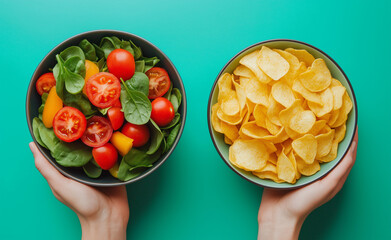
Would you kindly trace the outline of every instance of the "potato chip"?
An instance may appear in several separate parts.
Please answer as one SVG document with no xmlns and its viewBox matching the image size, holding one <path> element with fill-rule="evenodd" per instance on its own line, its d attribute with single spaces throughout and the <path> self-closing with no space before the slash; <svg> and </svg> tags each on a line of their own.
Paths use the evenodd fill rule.
<svg viewBox="0 0 391 240">
<path fill-rule="evenodd" d="M 221 99 L 221 109 L 223 112 L 225 114 L 229 116 L 241 115 L 240 114 L 241 107 L 234 91 L 234 94 L 229 95 Z"/>
<path fill-rule="evenodd" d="M 279 81 L 272 86 L 271 92 L 272 96 L 275 100 L 286 108 L 290 107 L 293 103 L 295 101 L 295 97 L 292 90 L 286 83 Z"/>
<path fill-rule="evenodd" d="M 228 73 L 225 73 L 219 78 L 218 83 L 219 90 L 218 101 L 221 102 L 221 99 L 232 94 L 234 94 L 234 92 L 232 88 L 232 75 Z"/>
<path fill-rule="evenodd" d="M 339 111 L 340 111 L 338 118 L 336 121 L 331 127 L 334 128 L 338 127 L 345 123 L 347 120 L 348 115 L 351 110 L 353 106 L 353 104 L 350 98 L 347 93 L 346 91 L 343 97 L 343 102 L 342 106 Z"/>
<path fill-rule="evenodd" d="M 337 157 L 338 149 L 338 141 L 334 140 L 332 143 L 332 146 L 330 152 L 325 156 L 318 159 L 316 160 L 319 160 L 321 162 L 329 162 L 333 160 Z"/>
<path fill-rule="evenodd" d="M 307 67 L 311 66 L 313 62 L 315 59 L 312 55 L 305 50 L 303 49 L 298 49 L 288 48 L 284 50 L 292 54 L 298 58 L 298 60 L 305 63 Z"/>
<path fill-rule="evenodd" d="M 288 62 L 279 54 L 276 52 L 265 46 L 263 46 L 258 57 L 257 63 L 261 70 L 268 76 L 272 79 L 274 80 L 278 80 L 284 76 L 289 70 L 290 66 Z"/>
<path fill-rule="evenodd" d="M 307 134 L 302 137 L 294 140 L 292 143 L 292 147 L 296 154 L 302 158 L 305 163 L 309 164 L 313 163 L 317 153 L 317 143 L 316 139 L 313 135 L 309 134 Z"/>
<path fill-rule="evenodd" d="M 320 105 L 323 105 L 320 94 L 318 93 L 311 92 L 304 87 L 298 79 L 296 79 L 293 83 L 292 87 L 293 91 L 294 91 L 300 94 L 302 97 L 311 102 L 316 103 Z"/>
<path fill-rule="evenodd" d="M 276 152 L 277 150 L 276 146 L 270 141 L 266 141 L 262 139 L 261 140 L 264 144 L 266 147 L 268 153 L 270 154 Z"/>
<path fill-rule="evenodd" d="M 264 136 L 260 139 L 263 139 L 271 142 L 274 143 L 274 144 L 283 142 L 289 138 L 289 137 L 285 131 L 283 126 L 276 135 L 270 135 Z"/>
<path fill-rule="evenodd" d="M 295 175 L 296 179 L 299 179 L 301 177 L 301 173 L 299 171 L 298 172 L 296 159 L 292 150 L 291 152 L 290 150 L 289 154 L 286 154 L 291 162 L 295 171 Z"/>
<path fill-rule="evenodd" d="M 231 125 L 224 122 L 221 122 L 221 127 L 223 134 L 227 137 L 233 142 L 239 137 L 239 132 L 238 128 L 234 125 Z"/>
<path fill-rule="evenodd" d="M 283 147 L 285 153 L 288 157 L 288 153 L 291 152 L 292 148 L 292 139 L 289 139 L 285 140 L 285 141 L 281 143 Z"/>
<path fill-rule="evenodd" d="M 335 127 L 335 131 L 334 140 L 338 142 L 337 143 L 341 142 L 344 138 L 346 133 L 346 123 L 344 123 L 344 124 L 336 128 Z"/>
<path fill-rule="evenodd" d="M 250 101 L 256 104 L 261 104 L 267 107 L 269 106 L 269 100 L 270 90 L 271 90 L 269 85 L 260 82 L 255 79 L 250 79 L 245 89 L 247 97 Z"/>
<path fill-rule="evenodd" d="M 341 82 L 334 78 L 333 77 L 330 85 L 330 87 L 339 86 L 343 86 L 341 83 Z"/>
<path fill-rule="evenodd" d="M 229 116 L 225 114 L 224 113 L 221 109 L 220 107 L 217 111 L 217 117 L 223 122 L 225 122 L 232 125 L 236 125 L 240 123 L 242 123 L 241 122 L 246 111 L 244 111 L 244 113 L 233 116 Z"/>
<path fill-rule="evenodd" d="M 269 154 L 265 146 L 262 141 L 258 140 L 246 140 L 238 139 L 230 146 L 229 150 L 232 154 L 235 160 L 235 164 L 241 168 L 248 171 L 256 171 L 260 170 L 265 167 L 269 158 Z"/>
<path fill-rule="evenodd" d="M 236 96 L 240 107 L 240 111 L 243 111 L 246 106 L 246 101 L 247 97 L 246 95 L 245 88 L 239 84 L 235 82 L 234 81 L 234 85 L 236 92 Z"/>
<path fill-rule="evenodd" d="M 282 127 L 281 127 L 277 125 L 276 125 L 269 120 L 269 118 L 266 118 L 265 121 L 266 129 L 273 135 L 277 135 L 280 131 Z"/>
<path fill-rule="evenodd" d="M 285 181 L 290 183 L 294 183 L 296 180 L 296 170 L 295 170 L 293 165 L 289 159 L 285 154 L 283 151 L 278 157 L 277 164 L 277 172 L 278 178 Z"/>
<path fill-rule="evenodd" d="M 277 163 L 277 156 L 275 152 L 271 152 L 273 153 L 270 153 L 268 161 L 273 164 L 276 165 Z"/>
<path fill-rule="evenodd" d="M 279 118 L 282 124 L 285 128 L 289 128 L 290 123 L 290 119 L 294 116 L 303 111 L 303 109 L 301 105 L 301 101 L 299 100 L 295 100 L 293 104 L 290 107 L 283 110 L 279 113 Z"/>
<path fill-rule="evenodd" d="M 316 118 L 313 112 L 308 110 L 304 110 L 306 111 L 302 111 L 293 116 L 290 120 L 289 127 L 293 130 L 297 132 L 297 133 L 304 134 L 311 130 L 314 124 L 315 124 Z"/>
<path fill-rule="evenodd" d="M 330 114 L 329 112 L 330 116 L 327 122 L 327 123 L 329 126 L 334 124 L 338 118 L 339 116 L 340 111 L 338 110 L 333 110 Z"/>
<path fill-rule="evenodd" d="M 333 94 L 333 110 L 337 110 L 341 108 L 342 106 L 343 99 L 343 95 L 344 95 L 346 90 L 345 87 L 341 86 L 334 86 L 330 88 Z"/>
<path fill-rule="evenodd" d="M 265 167 L 258 171 L 254 171 L 257 172 L 270 172 L 277 173 L 276 166 L 276 165 L 271 163 L 268 161 Z"/>
<path fill-rule="evenodd" d="M 233 141 L 226 136 L 224 136 L 224 142 L 229 145 L 232 145 L 233 143 Z"/>
<path fill-rule="evenodd" d="M 221 104 L 217 103 L 212 106 L 211 120 L 213 128 L 216 132 L 223 133 L 221 127 L 221 121 L 217 116 L 217 112 L 220 107 L 220 105 Z"/>
<path fill-rule="evenodd" d="M 330 89 L 328 88 L 320 94 L 322 102 L 322 105 L 310 102 L 307 103 L 310 109 L 314 112 L 317 117 L 321 117 L 329 113 L 333 110 L 333 95 Z"/>
<path fill-rule="evenodd" d="M 259 68 L 257 63 L 259 54 L 260 54 L 260 51 L 255 51 L 245 56 L 239 61 L 240 63 L 241 64 L 245 66 L 252 71 L 256 78 L 256 79 L 265 84 L 270 82 L 271 80 L 271 78 L 269 77 Z"/>
<path fill-rule="evenodd" d="M 308 133 L 309 134 L 316 136 L 326 125 L 326 120 L 320 120 L 316 121 L 312 128 Z"/>
<path fill-rule="evenodd" d="M 320 166 L 318 161 L 314 161 L 310 164 L 308 164 L 302 159 L 298 156 L 294 156 L 296 157 L 297 167 L 298 171 L 303 175 L 306 176 L 310 176 L 314 174 L 320 170 Z"/>
<path fill-rule="evenodd" d="M 298 76 L 298 78 L 301 82 L 305 88 L 312 92 L 319 92 L 324 90 L 329 87 L 329 86 L 331 82 L 331 74 L 326 64 L 323 59 L 316 59 L 308 70 Z"/>
<path fill-rule="evenodd" d="M 333 129 L 327 133 L 321 134 L 316 136 L 315 138 L 317 142 L 317 150 L 316 157 L 314 158 L 318 159 L 327 155 L 330 151 L 332 146 L 332 142 L 334 138 L 335 130 Z"/>
<path fill-rule="evenodd" d="M 269 135 L 269 132 L 264 128 L 260 127 L 253 121 L 254 122 L 249 122 L 245 124 L 242 125 L 241 130 L 243 134 L 249 137 L 256 139 L 261 139 L 264 137 Z"/>
<path fill-rule="evenodd" d="M 267 109 L 265 107 L 259 104 L 255 106 L 253 113 L 253 115 L 255 119 L 256 124 L 261 127 L 266 128 L 268 127 L 266 127 Z"/>
<path fill-rule="evenodd" d="M 269 101 L 269 106 L 267 110 L 267 116 L 270 121 L 274 124 L 280 126 L 282 126 L 279 115 L 281 111 L 285 109 L 282 105 L 275 101 L 273 97 L 270 94 Z"/>
<path fill-rule="evenodd" d="M 239 65 L 238 68 L 237 66 L 233 73 L 238 76 L 249 78 L 254 78 L 255 76 L 253 72 L 247 67 L 243 65 Z"/>
<path fill-rule="evenodd" d="M 273 51 L 275 51 L 278 53 L 288 62 L 290 66 L 289 70 L 280 80 L 284 82 L 290 86 L 291 87 L 293 83 L 293 81 L 297 76 L 298 72 L 301 68 L 300 62 L 297 57 L 290 53 L 282 50 L 277 49 L 273 49 Z M 303 71 L 304 72 L 306 69 Z"/>
<path fill-rule="evenodd" d="M 265 179 L 269 179 L 277 183 L 280 183 L 285 181 L 279 179 L 277 175 L 278 174 L 276 174 L 272 172 L 252 172 L 253 174 L 254 175 L 258 177 L 258 178 Z"/>
</svg>

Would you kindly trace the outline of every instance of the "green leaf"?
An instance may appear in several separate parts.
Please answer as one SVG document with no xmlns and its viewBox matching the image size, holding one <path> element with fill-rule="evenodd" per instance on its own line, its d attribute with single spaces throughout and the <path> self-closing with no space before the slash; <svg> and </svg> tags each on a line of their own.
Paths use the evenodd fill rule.
<svg viewBox="0 0 391 240">
<path fill-rule="evenodd" d="M 72 46 L 70 47 L 69 47 L 64 50 L 59 54 L 61 58 L 65 61 L 72 57 L 76 56 L 83 60 L 84 63 L 85 59 L 85 56 L 83 51 L 80 47 L 76 46 Z"/>
<path fill-rule="evenodd" d="M 83 166 L 83 169 L 87 176 L 91 178 L 96 178 L 100 177 L 101 173 L 102 173 L 102 169 L 97 165 L 94 159 L 91 159 L 88 163 Z"/>
<path fill-rule="evenodd" d="M 96 54 L 99 59 L 103 59 L 105 58 L 105 54 L 104 52 L 97 44 L 93 43 L 93 45 L 95 49 Z"/>
<path fill-rule="evenodd" d="M 38 108 L 39 118 L 40 119 L 42 120 L 42 116 L 44 108 L 44 106 L 46 102 L 48 95 L 48 93 L 44 92 L 46 93 L 43 93 L 41 97 L 42 103 L 40 107 Z"/>
<path fill-rule="evenodd" d="M 86 73 L 85 62 L 77 56 L 74 56 L 69 58 L 64 62 L 64 66 L 69 70 L 74 73 L 78 74 L 84 78 Z"/>
<path fill-rule="evenodd" d="M 135 62 L 135 71 L 138 72 L 146 72 L 144 71 L 145 65 L 145 61 L 143 60 L 139 60 Z"/>
<path fill-rule="evenodd" d="M 180 115 L 179 113 L 175 113 L 174 119 L 166 126 L 160 128 L 163 129 L 169 129 L 173 127 L 178 123 L 180 119 Z"/>
<path fill-rule="evenodd" d="M 156 57 L 151 57 L 153 58 L 141 58 L 142 61 L 143 59 L 145 63 L 144 72 L 148 71 L 150 69 L 156 65 L 156 64 L 161 60 Z"/>
<path fill-rule="evenodd" d="M 96 62 L 96 63 L 98 67 L 100 72 L 102 72 L 103 67 L 107 64 L 106 63 L 105 58 L 101 58 L 101 60 L 100 58 L 98 62 Z"/>
<path fill-rule="evenodd" d="M 96 54 L 95 48 L 87 39 L 83 39 L 79 44 L 79 46 L 83 51 L 87 60 L 94 61 L 94 62 L 98 60 L 98 58 Z"/>
<path fill-rule="evenodd" d="M 105 109 L 98 108 L 98 110 L 102 115 L 106 115 L 108 111 L 111 107 L 106 107 L 108 108 L 103 108 Z"/>
<path fill-rule="evenodd" d="M 166 143 L 165 151 L 163 152 L 166 152 L 172 147 L 179 132 L 181 124 L 180 123 L 174 127 L 171 131 L 167 138 Z"/>
<path fill-rule="evenodd" d="M 146 153 L 146 154 L 151 155 L 155 153 L 159 148 L 161 144 L 164 137 L 158 125 L 151 119 L 150 120 L 149 127 L 151 134 L 150 142 L 151 142 L 148 150 Z"/>
<path fill-rule="evenodd" d="M 132 54 L 133 57 L 134 55 L 134 51 L 131 46 L 130 43 L 130 42 L 123 40 L 121 42 L 120 48 L 128 51 Z"/>
<path fill-rule="evenodd" d="M 147 97 L 149 93 L 149 79 L 147 75 L 141 72 L 135 72 L 131 79 L 128 80 L 124 83 L 126 84 L 128 88 L 144 93 Z"/>
<path fill-rule="evenodd" d="M 138 60 L 141 56 L 142 58 L 142 52 L 141 48 L 137 46 L 130 40 L 129 41 L 131 46 L 134 52 L 134 54 L 133 55 L 135 60 Z"/>
<path fill-rule="evenodd" d="M 138 125 L 142 125 L 147 123 L 149 121 L 152 109 L 151 103 L 145 94 L 141 92 L 133 90 L 128 88 L 123 81 L 120 98 L 122 107 L 124 112 L 125 118 L 128 122 Z"/>
<path fill-rule="evenodd" d="M 144 172 L 146 168 L 137 168 L 131 171 L 129 171 L 130 167 L 125 161 L 121 161 L 118 172 L 118 179 L 122 181 L 127 181 L 138 176 L 139 175 L 143 172 Z"/>
<path fill-rule="evenodd" d="M 171 93 L 173 88 L 173 84 L 171 82 L 169 90 L 167 91 L 163 97 L 169 100 L 171 96 Z"/>
<path fill-rule="evenodd" d="M 178 109 L 181 104 L 182 100 L 182 96 L 179 90 L 180 89 L 174 88 L 173 87 L 170 98 L 169 99 L 173 105 L 175 113 Z"/>
<path fill-rule="evenodd" d="M 62 99 L 65 105 L 73 107 L 78 109 L 79 110 L 88 118 L 95 114 L 96 114 L 97 110 L 95 106 L 93 106 L 86 96 L 82 93 L 75 94 L 71 94 L 65 91 L 64 95 Z"/>
<path fill-rule="evenodd" d="M 47 147 L 42 140 L 40 136 L 39 128 L 41 124 L 42 125 L 43 125 L 42 121 L 38 118 L 35 117 L 33 120 L 32 126 L 33 130 L 33 133 L 36 140 L 41 146 L 47 148 Z"/>
<path fill-rule="evenodd" d="M 104 53 L 105 58 L 107 59 L 108 56 L 111 52 L 112 51 L 121 47 L 121 40 L 116 37 L 112 36 L 114 37 L 105 37 L 101 39 L 100 47 Z"/>
<path fill-rule="evenodd" d="M 53 70 L 54 75 L 56 73 L 55 77 L 57 82 L 56 83 L 56 90 L 59 97 L 62 98 L 64 93 L 64 86 L 65 84 L 65 88 L 69 93 L 76 94 L 82 91 L 85 82 L 83 77 L 80 75 L 71 71 L 66 67 L 62 58 L 58 55 L 56 55 L 56 60 L 57 58 L 58 63 Z M 59 69 L 55 71 L 55 68 L 58 66 Z M 57 87 L 58 84 L 58 89 Z"/>
</svg>

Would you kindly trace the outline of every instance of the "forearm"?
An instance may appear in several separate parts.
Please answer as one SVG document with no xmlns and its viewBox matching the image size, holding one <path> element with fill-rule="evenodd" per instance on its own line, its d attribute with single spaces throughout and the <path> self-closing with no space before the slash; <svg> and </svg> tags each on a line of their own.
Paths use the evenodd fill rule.
<svg viewBox="0 0 391 240">
<path fill-rule="evenodd" d="M 301 228 L 305 218 L 301 218 L 290 216 L 290 217 L 280 213 L 274 212 L 276 213 L 265 213 L 263 217 L 261 212 L 258 221 L 259 226 L 258 233 L 258 240 L 294 240 L 298 239 Z"/>
<path fill-rule="evenodd" d="M 99 219 L 93 220 L 89 219 L 89 220 L 79 217 L 80 222 L 82 230 L 82 240 L 125 240 L 126 238 L 126 232 L 127 224 L 121 223 L 121 220 L 117 219 Z"/>
</svg>

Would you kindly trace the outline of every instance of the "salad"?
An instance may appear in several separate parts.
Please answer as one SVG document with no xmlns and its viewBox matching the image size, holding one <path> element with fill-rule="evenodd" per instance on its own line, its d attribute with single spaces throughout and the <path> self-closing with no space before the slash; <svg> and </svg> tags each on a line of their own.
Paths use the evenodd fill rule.
<svg viewBox="0 0 391 240">
<path fill-rule="evenodd" d="M 39 77 L 36 83 L 36 89 L 42 100 L 42 104 L 38 110 L 39 116 L 33 119 L 33 131 L 36 141 L 43 147 L 49 150 L 53 158 L 61 165 L 67 167 L 82 167 L 86 175 L 91 178 L 99 178 L 104 170 L 108 170 L 113 177 L 126 181 L 136 177 L 148 168 L 172 147 L 180 129 L 181 121 L 181 115 L 178 111 L 182 98 L 181 92 L 173 86 L 167 71 L 163 68 L 154 66 L 160 61 L 157 57 L 143 57 L 142 49 L 129 40 L 122 40 L 114 36 L 112 37 L 103 37 L 98 45 L 85 39 L 80 42 L 78 46 L 71 46 L 56 55 L 57 64 L 46 73 Z"/>
</svg>

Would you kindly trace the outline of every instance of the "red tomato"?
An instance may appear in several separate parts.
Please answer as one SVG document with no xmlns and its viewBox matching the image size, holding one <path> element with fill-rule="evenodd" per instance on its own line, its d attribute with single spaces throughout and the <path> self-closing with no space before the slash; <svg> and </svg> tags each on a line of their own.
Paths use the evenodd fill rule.
<svg viewBox="0 0 391 240">
<path fill-rule="evenodd" d="M 169 124 L 173 119 L 175 115 L 175 112 L 172 104 L 168 99 L 161 97 L 159 97 L 152 101 L 152 109 L 151 116 L 152 120 L 160 126 L 165 126 Z"/>
<path fill-rule="evenodd" d="M 45 92 L 47 92 L 48 93 L 52 87 L 56 85 L 56 81 L 54 77 L 53 73 L 46 73 L 42 75 L 41 75 L 37 81 L 36 84 L 36 89 L 39 95 L 41 95 Z"/>
<path fill-rule="evenodd" d="M 81 137 L 82 142 L 87 145 L 91 147 L 99 147 L 103 145 L 109 141 L 112 135 L 113 131 L 113 129 L 109 122 L 106 118 L 98 116 L 94 116 L 87 120 L 87 127 L 84 133 Z"/>
<path fill-rule="evenodd" d="M 150 135 L 149 128 L 145 125 L 137 125 L 130 123 L 126 123 L 122 129 L 122 133 L 133 140 L 133 146 L 136 147 L 140 147 L 146 144 L 148 141 L 150 137 Z"/>
<path fill-rule="evenodd" d="M 121 108 L 117 107 L 112 107 L 108 110 L 107 115 L 111 123 L 111 125 L 113 128 L 113 130 L 117 130 L 123 125 L 124 121 L 124 114 L 121 110 Z"/>
<path fill-rule="evenodd" d="M 115 107 L 123 108 L 122 107 L 120 100 L 118 98 L 118 100 L 114 102 L 112 106 Z"/>
<path fill-rule="evenodd" d="M 149 70 L 146 73 L 149 79 L 149 93 L 148 98 L 150 99 L 154 99 L 162 96 L 169 90 L 171 82 L 169 77 L 168 74 L 165 69 L 158 67 L 154 67 Z"/>
<path fill-rule="evenodd" d="M 97 107 L 102 108 L 106 108 L 111 106 L 119 99 L 120 95 L 121 87 L 120 82 L 117 77 L 110 73 L 105 72 L 101 72 L 94 75 L 89 78 L 86 84 L 86 90 L 87 96 L 91 103 Z"/>
<path fill-rule="evenodd" d="M 86 119 L 84 115 L 77 109 L 72 107 L 65 107 L 57 112 L 53 120 L 53 129 L 56 136 L 63 141 L 68 142 L 72 142 L 78 139 L 82 136 L 86 129 Z"/>
<path fill-rule="evenodd" d="M 114 146 L 110 143 L 106 143 L 102 146 L 93 148 L 92 153 L 93 157 L 97 163 L 102 169 L 107 170 L 108 170 L 114 166 L 118 158 L 118 154 L 117 151 Z"/>
<path fill-rule="evenodd" d="M 123 49 L 115 49 L 108 55 L 107 60 L 107 65 L 109 72 L 113 74 L 118 78 L 122 78 L 124 81 L 129 79 L 134 75 L 135 69 L 135 63 L 133 55 L 128 51 Z"/>
</svg>

